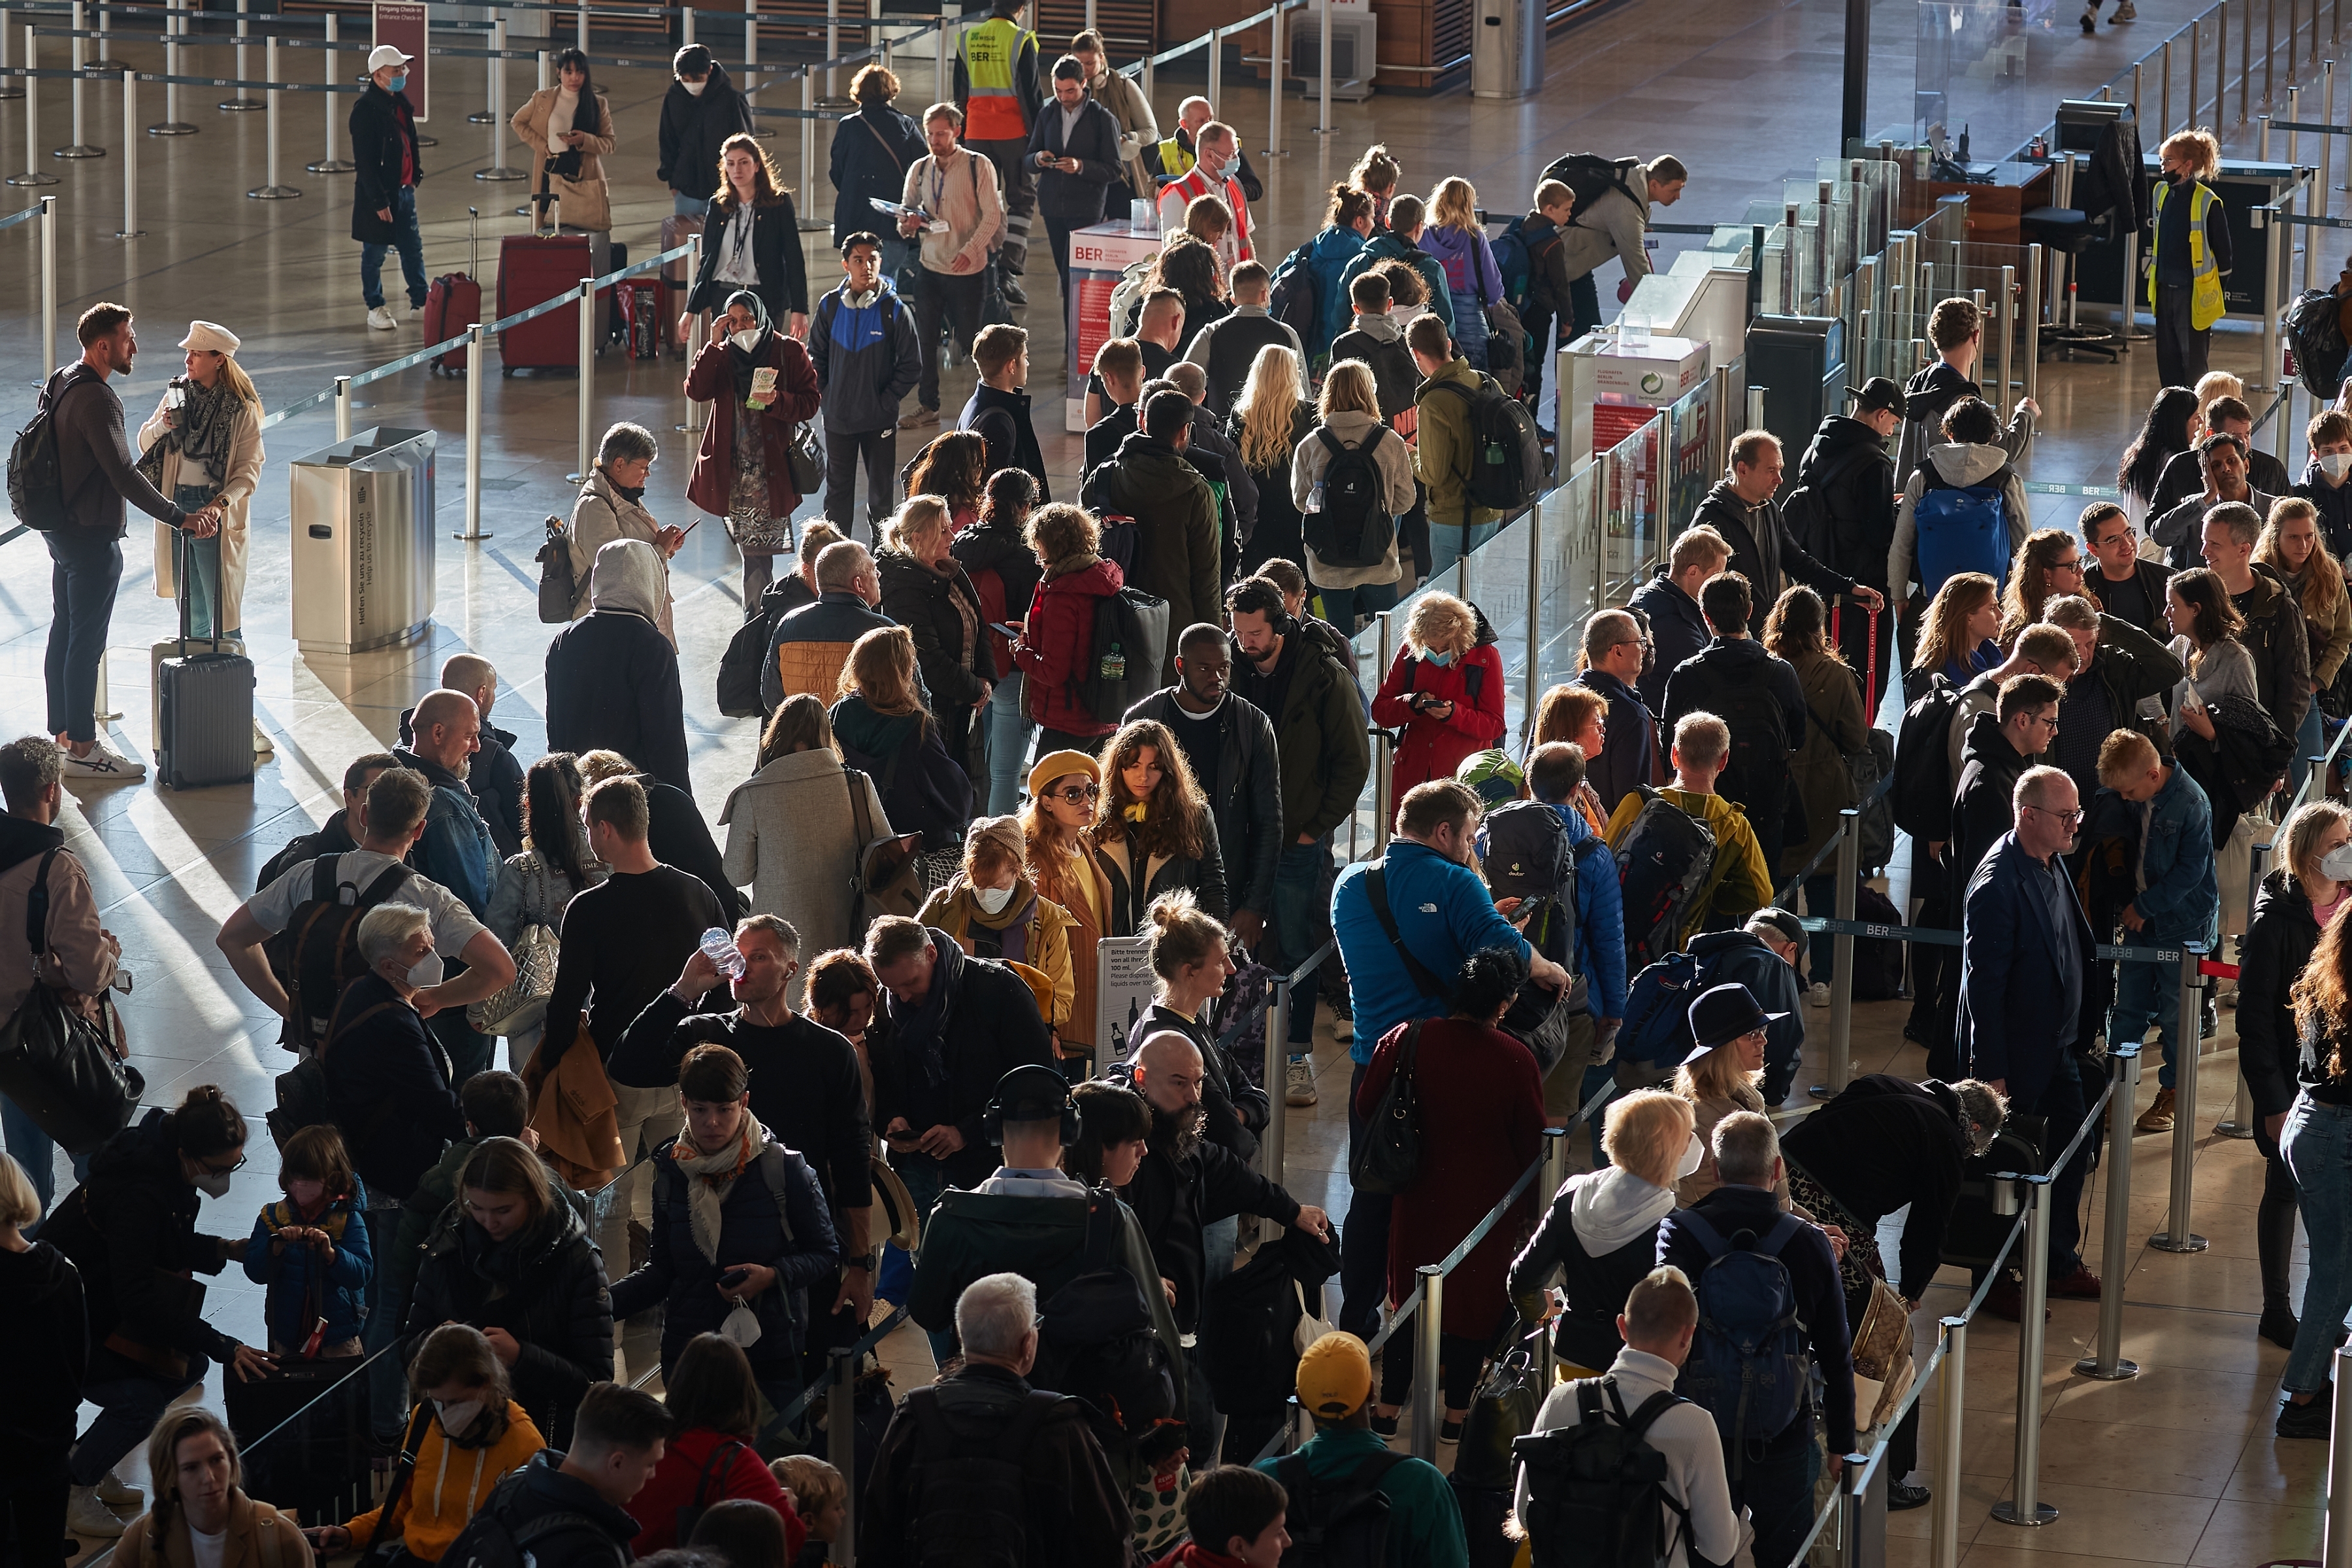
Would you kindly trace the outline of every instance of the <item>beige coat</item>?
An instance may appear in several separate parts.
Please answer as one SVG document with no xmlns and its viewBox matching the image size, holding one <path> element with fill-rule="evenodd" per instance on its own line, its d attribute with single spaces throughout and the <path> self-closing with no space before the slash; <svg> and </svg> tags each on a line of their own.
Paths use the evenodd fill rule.
<svg viewBox="0 0 2352 1568">
<path fill-rule="evenodd" d="M 258 426 L 258 411 L 247 405 L 232 444 L 229 469 L 221 485 L 220 497 L 226 507 L 220 535 L 222 563 L 220 612 L 215 625 L 227 630 L 242 630 L 241 598 L 246 575 L 251 500 L 261 475 L 266 456 Z M 172 528 L 159 521 L 153 525 L 155 557 L 154 581 L 156 596 L 171 600 L 175 595 Z M 143 456 L 169 429 L 164 401 L 160 396 L 155 411 L 138 431 L 138 448 Z M 163 460 L 161 493 L 173 499 L 181 462 L 178 453 L 167 450 Z"/>
<path fill-rule="evenodd" d="M 576 581 L 572 616 L 575 621 L 590 613 L 593 574 L 596 553 L 604 544 L 625 539 L 639 539 L 654 546 L 659 555 L 659 522 L 640 504 L 633 503 L 619 495 L 600 468 L 582 488 L 571 523 L 571 550 Z M 664 559 L 656 624 L 675 647 L 677 644 L 667 562 Z"/>
<path fill-rule="evenodd" d="M 293 1515 L 249 1499 L 240 1489 L 232 1492 L 222 1568 L 310 1568 L 316 1561 Z M 128 1523 L 110 1560 L 131 1568 L 146 1568 L 157 1559 L 147 1538 L 153 1516 L 147 1512 Z M 184 1512 L 174 1508 L 159 1557 L 170 1568 L 194 1568 L 194 1559 Z M 272 1549 L 267 1551 L 260 1537 L 265 1530 L 270 1533 Z"/>
<path fill-rule="evenodd" d="M 849 900 L 851 882 L 862 847 L 844 763 L 836 752 L 827 750 L 792 753 L 766 764 L 730 794 L 718 820 L 727 830 L 723 868 L 730 884 L 751 889 L 751 910 L 781 916 L 799 932 L 803 973 L 817 953 L 858 942 L 864 933 L 853 924 Z M 892 832 L 872 778 L 861 774 L 867 819 L 874 838 Z M 797 973 L 787 994 L 792 1006 L 801 1005 L 804 984 Z"/>
<path fill-rule="evenodd" d="M 582 173 L 577 181 L 551 176 L 548 187 L 558 200 L 558 221 L 565 226 L 595 233 L 611 229 L 609 190 L 600 160 L 614 152 L 615 142 L 611 113 L 604 94 L 594 94 L 595 125 L 575 122 L 572 130 L 591 133 L 582 147 Z M 539 89 L 510 119 L 511 129 L 531 149 L 541 164 L 550 154 L 548 126 L 560 90 L 556 87 Z M 538 189 L 538 168 L 532 170 L 531 189 Z"/>
</svg>

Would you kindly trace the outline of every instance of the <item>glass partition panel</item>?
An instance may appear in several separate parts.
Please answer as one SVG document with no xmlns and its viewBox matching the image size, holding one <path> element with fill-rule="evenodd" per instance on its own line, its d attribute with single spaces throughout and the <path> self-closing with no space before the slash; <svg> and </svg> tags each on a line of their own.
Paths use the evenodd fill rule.
<svg viewBox="0 0 2352 1568">
<path fill-rule="evenodd" d="M 1660 415 L 1610 449 L 1601 459 L 1605 483 L 1601 497 L 1602 514 L 1601 589 L 1602 604 L 1621 604 L 1641 582 L 1662 550 L 1659 452 L 1664 418 Z"/>
<path fill-rule="evenodd" d="M 1538 691 L 1573 678 L 1583 621 L 1600 605 L 1599 537 L 1595 507 L 1599 465 L 1589 461 L 1546 496 L 1539 512 L 1542 542 L 1538 584 L 1542 637 L 1537 654 Z"/>
<path fill-rule="evenodd" d="M 1506 677 L 1504 705 L 1506 727 L 1502 746 L 1514 751 L 1528 721 L 1525 700 L 1528 652 L 1528 608 L 1531 599 L 1530 541 L 1539 532 L 1542 511 L 1540 503 L 1506 524 L 1498 533 L 1465 562 L 1465 595 L 1482 612 L 1494 633 Z"/>
<path fill-rule="evenodd" d="M 2040 29 L 2027 23 L 2021 8 L 2001 0 L 1929 0 L 1917 5 L 1914 135 L 1940 159 L 1967 166 L 1972 173 L 2010 158 L 2048 121 L 2058 93 L 2054 84 L 2035 85 L 2030 73 L 2032 38 Z"/>
</svg>

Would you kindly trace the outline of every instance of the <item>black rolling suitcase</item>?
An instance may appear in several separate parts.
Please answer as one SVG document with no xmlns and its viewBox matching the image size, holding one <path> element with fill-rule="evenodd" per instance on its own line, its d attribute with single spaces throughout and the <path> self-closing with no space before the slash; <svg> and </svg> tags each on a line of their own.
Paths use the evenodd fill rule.
<svg viewBox="0 0 2352 1568">
<path fill-rule="evenodd" d="M 1971 1156 L 1964 1163 L 1964 1175 L 1948 1223 L 1942 1248 L 1943 1263 L 1977 1269 L 1988 1267 L 2015 1224 L 2014 1216 L 1995 1212 L 1993 1175 L 2000 1173 L 2038 1173 L 2043 1170 L 2049 1131 L 2045 1118 L 2013 1113 L 1983 1155 Z M 2023 1260 L 2012 1250 L 2007 1264 L 2018 1266 Z"/>
<path fill-rule="evenodd" d="M 225 1415 L 237 1444 L 247 1494 L 297 1514 L 305 1526 L 342 1521 L 370 1506 L 371 1467 L 364 1433 L 365 1374 L 348 1376 L 362 1363 L 356 1358 L 303 1360 L 286 1356 L 271 1376 L 244 1383 L 231 1371 L 223 1373 Z"/>
<path fill-rule="evenodd" d="M 254 718 L 255 666 L 243 653 L 225 650 L 219 638 L 213 639 L 209 650 L 190 652 L 188 596 L 194 574 L 184 562 L 176 574 L 179 654 L 161 660 L 157 672 L 159 700 L 156 760 L 159 781 L 175 790 L 252 782 L 255 775 Z M 216 632 L 220 610 L 216 598 L 213 616 Z"/>
</svg>

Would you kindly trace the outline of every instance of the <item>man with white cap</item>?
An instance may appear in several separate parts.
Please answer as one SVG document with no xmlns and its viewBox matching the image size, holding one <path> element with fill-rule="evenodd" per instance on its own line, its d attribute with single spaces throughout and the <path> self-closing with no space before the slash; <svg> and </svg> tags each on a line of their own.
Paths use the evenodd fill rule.
<svg viewBox="0 0 2352 1568">
<path fill-rule="evenodd" d="M 381 269 L 386 249 L 397 248 L 412 310 L 421 310 L 426 300 L 427 285 L 414 190 L 423 176 L 413 108 L 404 94 L 411 58 L 388 44 L 373 48 L 368 59 L 371 84 L 354 104 L 348 123 L 355 175 L 352 237 L 362 245 L 361 277 L 369 328 L 389 331 L 398 325 L 381 286 Z"/>
</svg>

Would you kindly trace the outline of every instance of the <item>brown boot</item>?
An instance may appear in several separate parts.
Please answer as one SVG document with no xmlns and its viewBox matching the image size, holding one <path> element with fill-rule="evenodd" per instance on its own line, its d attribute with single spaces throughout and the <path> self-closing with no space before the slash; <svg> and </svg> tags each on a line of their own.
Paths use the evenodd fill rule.
<svg viewBox="0 0 2352 1568">
<path fill-rule="evenodd" d="M 2169 1132 L 2173 1129 L 2175 1114 L 2175 1090 L 2170 1088 L 2159 1088 L 2154 1101 L 2135 1123 L 2135 1131 L 2139 1134 L 2158 1134 Z"/>
</svg>

